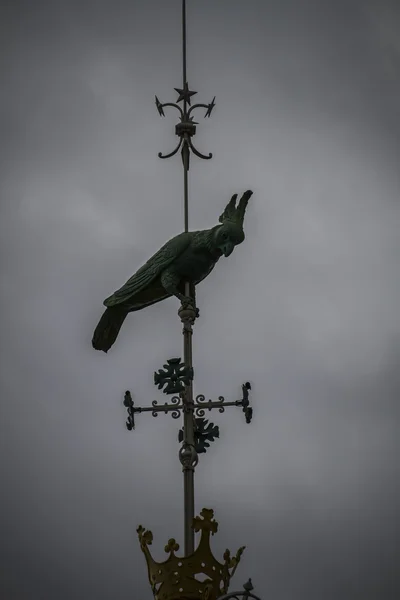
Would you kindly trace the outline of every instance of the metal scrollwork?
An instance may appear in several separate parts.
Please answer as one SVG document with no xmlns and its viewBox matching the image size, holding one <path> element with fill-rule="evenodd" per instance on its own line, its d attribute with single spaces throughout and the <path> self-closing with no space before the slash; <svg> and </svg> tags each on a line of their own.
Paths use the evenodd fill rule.
<svg viewBox="0 0 400 600">
<path fill-rule="evenodd" d="M 177 408 L 171 412 L 171 416 L 173 419 L 177 419 L 180 417 L 181 411 L 185 407 L 181 406 L 180 405 L 181 400 L 180 397 L 175 396 L 171 398 L 171 404 L 173 405 L 177 405 Z"/>
<path fill-rule="evenodd" d="M 224 396 L 220 396 L 217 401 L 207 400 L 203 394 L 197 395 L 194 410 L 197 417 L 204 417 L 206 410 L 210 411 L 216 407 L 220 413 L 225 412 L 225 408 L 229 406 L 241 406 L 247 423 L 250 423 L 253 415 L 253 410 L 250 405 L 249 396 L 249 391 L 251 388 L 251 384 L 247 382 L 241 386 L 243 395 L 242 399 L 231 402 L 225 402 Z"/>
<path fill-rule="evenodd" d="M 193 370 L 189 369 L 178 358 L 168 360 L 164 371 L 160 370 L 155 375 L 155 382 L 159 389 L 166 385 L 164 392 L 170 394 L 178 391 L 181 396 L 172 396 L 170 403 L 159 404 L 157 400 L 153 401 L 151 406 L 145 407 L 135 407 L 130 391 L 125 392 L 124 405 L 128 411 L 127 430 L 135 430 L 135 413 L 151 412 L 153 417 L 157 417 L 159 412 L 170 413 L 173 419 L 178 419 L 183 411 L 193 412 L 195 417 L 195 423 L 198 428 L 197 439 L 197 453 L 205 452 L 203 445 L 204 440 L 214 441 L 214 438 L 219 437 L 219 429 L 214 424 L 210 424 L 204 419 L 206 412 L 217 408 L 220 413 L 225 413 L 226 407 L 231 406 L 241 407 L 247 423 L 251 422 L 253 414 L 253 409 L 250 405 L 249 396 L 249 391 L 252 385 L 248 382 L 242 385 L 242 399 L 229 402 L 226 402 L 224 397 L 220 395 L 216 401 L 209 400 L 202 394 L 197 395 L 194 402 L 187 404 L 184 394 L 186 390 L 185 385 L 190 382 L 193 376 Z"/>
<path fill-rule="evenodd" d="M 184 101 L 184 110 L 176 103 L 167 102 L 162 104 L 156 95 L 155 100 L 156 107 L 160 116 L 165 118 L 164 108 L 168 107 L 172 107 L 176 109 L 180 112 L 180 123 L 176 124 L 175 132 L 180 138 L 178 145 L 169 154 L 158 153 L 158 157 L 164 159 L 174 156 L 179 150 L 183 143 L 182 152 L 187 154 L 182 156 L 184 163 L 189 169 L 189 158 L 188 153 L 189 147 L 196 156 L 204 160 L 208 160 L 212 158 L 212 153 L 205 155 L 198 151 L 193 144 L 192 139 L 196 132 L 196 123 L 193 119 L 192 113 L 195 109 L 202 108 L 207 109 L 203 118 L 209 118 L 215 106 L 215 96 L 210 104 L 198 103 L 192 106 L 187 110 L 186 104 L 190 105 L 191 97 L 197 93 L 190 90 L 186 81 L 184 88 L 175 88 L 179 95 L 177 102 Z"/>
<path fill-rule="evenodd" d="M 189 118 L 192 112 L 192 111 L 198 108 L 207 108 L 204 118 L 210 117 L 212 111 L 215 106 L 215 97 L 216 99 L 215 95 L 211 103 L 207 104 L 199 103 L 192 106 L 190 108 L 188 111 L 187 115 Z"/>
<path fill-rule="evenodd" d="M 218 408 L 220 413 L 224 413 L 226 408 L 222 405 L 225 401 L 224 396 L 219 396 L 218 401 L 206 400 L 206 397 L 202 394 L 196 396 L 195 411 L 195 415 L 199 417 L 204 417 L 206 413 L 206 410 L 210 411 L 214 408 Z"/>
<path fill-rule="evenodd" d="M 129 431 L 134 430 L 135 428 L 135 423 L 134 416 L 135 410 L 133 400 L 131 394 L 129 390 L 128 389 L 125 393 L 124 400 L 124 405 L 127 409 L 128 413 L 128 418 L 126 422 L 126 426 Z"/>
<path fill-rule="evenodd" d="M 160 115 L 164 117 L 165 115 L 163 108 L 170 106 L 176 108 L 180 113 L 180 119 L 184 118 L 184 113 L 181 107 L 178 105 L 174 103 L 161 103 L 158 98 L 159 97 L 155 96 L 155 101 L 157 109 Z"/>
<path fill-rule="evenodd" d="M 159 412 L 171 413 L 172 418 L 177 419 L 180 417 L 181 412 L 184 408 L 184 405 L 180 397 L 176 396 L 172 397 L 171 403 L 158 404 L 156 400 L 152 401 L 152 405 L 145 407 L 135 407 L 132 398 L 131 393 L 127 391 L 124 398 L 124 404 L 128 411 L 128 419 L 126 423 L 126 428 L 130 431 L 135 429 L 135 422 L 134 417 L 135 413 L 151 412 L 153 417 L 157 417 Z"/>
<path fill-rule="evenodd" d="M 160 152 L 158 153 L 158 157 L 162 159 L 166 159 L 171 157 L 175 155 L 179 150 L 182 144 L 182 140 L 181 138 L 179 142 L 173 151 L 168 154 L 164 155 Z"/>
<path fill-rule="evenodd" d="M 180 404 L 180 398 L 176 396 L 171 398 L 171 404 L 166 403 L 160 404 L 155 400 L 152 401 L 152 405 L 154 409 L 152 412 L 152 417 L 157 417 L 159 412 L 163 412 L 166 414 L 171 411 L 171 416 L 175 419 L 179 418 L 181 409 L 184 407 Z"/>
<path fill-rule="evenodd" d="M 208 156 L 201 153 L 196 149 L 192 142 L 190 138 L 188 140 L 188 144 L 190 148 L 196 156 L 204 160 L 208 160 L 212 158 L 212 153 L 209 153 Z"/>
<path fill-rule="evenodd" d="M 245 415 L 246 423 L 250 423 L 252 419 L 253 414 L 253 410 L 251 406 L 250 408 L 249 401 L 249 390 L 251 390 L 251 385 L 248 381 L 246 383 L 242 385 L 243 398 L 242 401 L 243 411 Z"/>
</svg>

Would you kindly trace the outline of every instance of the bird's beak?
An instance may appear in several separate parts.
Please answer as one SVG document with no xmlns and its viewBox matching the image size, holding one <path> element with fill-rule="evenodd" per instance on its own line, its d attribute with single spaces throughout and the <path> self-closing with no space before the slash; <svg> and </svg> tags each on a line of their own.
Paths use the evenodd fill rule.
<svg viewBox="0 0 400 600">
<path fill-rule="evenodd" d="M 231 242 L 227 242 L 227 243 L 223 245 L 222 249 L 225 257 L 228 257 L 232 253 L 234 248 L 234 244 Z"/>
</svg>

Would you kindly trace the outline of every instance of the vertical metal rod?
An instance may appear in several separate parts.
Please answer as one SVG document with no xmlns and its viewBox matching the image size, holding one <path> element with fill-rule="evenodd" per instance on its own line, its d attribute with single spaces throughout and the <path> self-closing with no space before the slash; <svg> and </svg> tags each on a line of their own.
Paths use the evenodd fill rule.
<svg viewBox="0 0 400 600">
<path fill-rule="evenodd" d="M 187 70 L 186 53 L 186 0 L 182 0 L 182 49 L 183 69 L 182 71 L 183 75 L 182 79 L 183 83 L 183 90 L 187 83 L 187 75 L 186 68 Z M 185 232 L 189 231 L 188 230 L 188 162 L 184 160 L 184 218 Z M 187 110 L 187 101 L 185 96 L 183 104 L 183 110 L 186 122 Z M 189 152 L 186 137 L 183 141 L 183 145 L 187 147 L 187 152 Z M 188 295 L 186 290 L 186 295 Z M 182 150 L 184 150 L 183 146 Z"/>
<path fill-rule="evenodd" d="M 194 495 L 194 464 L 188 464 L 183 467 L 184 485 L 184 544 L 185 556 L 191 555 L 194 551 L 194 531 L 192 526 L 193 522 L 195 508 Z M 185 390 L 184 404 L 185 404 L 183 429 L 184 427 L 184 447 L 191 450 L 194 446 L 194 427 L 193 404 L 193 387 L 191 382 Z M 186 365 L 192 366 L 192 324 L 186 323 L 183 330 L 184 342 L 184 361 Z"/>
<path fill-rule="evenodd" d="M 194 551 L 194 531 L 192 527 L 195 509 L 194 504 L 194 465 L 187 465 L 183 467 L 184 485 L 184 546 L 185 556 L 191 555 Z M 185 405 L 183 426 L 184 430 L 184 438 L 183 443 L 186 448 L 194 448 L 194 424 L 193 401 L 193 390 L 192 383 L 186 388 L 186 393 L 183 400 Z M 186 321 L 183 331 L 184 341 L 184 361 L 186 365 L 192 367 L 192 323 Z M 187 85 L 186 62 L 186 0 L 182 0 L 182 41 L 183 77 L 183 89 Z M 185 232 L 189 231 L 188 190 L 188 160 L 183 159 L 184 175 L 184 222 Z M 183 150 L 189 154 L 189 148 L 187 143 L 187 139 L 183 139 Z M 185 284 L 185 295 L 190 296 L 190 285 L 188 281 Z M 185 97 L 183 109 L 186 121 L 187 111 L 187 102 Z"/>
<path fill-rule="evenodd" d="M 188 202 L 188 171 L 186 161 L 184 161 L 184 222 L 185 232 L 188 232 L 189 228 Z M 188 293 L 188 289 L 185 290 L 185 295 L 189 295 Z M 184 138 L 183 144 L 187 144 L 186 138 L 185 140 Z M 188 153 L 189 152 L 189 148 L 187 148 Z"/>
<path fill-rule="evenodd" d="M 183 67 L 183 85 L 185 85 L 186 81 L 186 0 L 182 0 L 182 45 Z"/>
</svg>

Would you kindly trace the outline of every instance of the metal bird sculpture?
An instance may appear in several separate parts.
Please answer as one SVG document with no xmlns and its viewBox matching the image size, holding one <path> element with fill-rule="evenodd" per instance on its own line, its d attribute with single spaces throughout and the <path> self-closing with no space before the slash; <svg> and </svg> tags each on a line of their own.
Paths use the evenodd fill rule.
<svg viewBox="0 0 400 600">
<path fill-rule="evenodd" d="M 107 307 L 95 330 L 92 341 L 93 348 L 107 352 L 115 342 L 121 327 L 128 313 L 140 310 L 174 295 L 185 305 L 195 306 L 195 286 L 209 275 L 221 256 L 229 256 L 236 245 L 242 243 L 245 237 L 243 229 L 244 214 L 252 191 L 245 191 L 236 207 L 237 193 L 232 197 L 219 219 L 220 224 L 208 230 L 184 232 L 171 239 L 138 270 L 124 285 L 102 303 Z M 185 281 L 190 283 L 191 297 L 185 295 Z"/>
</svg>

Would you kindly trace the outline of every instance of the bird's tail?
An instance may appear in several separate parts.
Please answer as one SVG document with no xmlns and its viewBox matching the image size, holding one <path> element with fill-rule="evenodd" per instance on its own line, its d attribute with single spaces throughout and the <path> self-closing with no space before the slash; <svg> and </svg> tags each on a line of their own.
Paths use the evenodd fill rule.
<svg viewBox="0 0 400 600">
<path fill-rule="evenodd" d="M 119 307 L 108 307 L 103 314 L 93 334 L 92 343 L 93 348 L 97 350 L 101 350 L 106 353 L 115 342 L 121 327 L 128 313 L 126 310 Z"/>
</svg>

